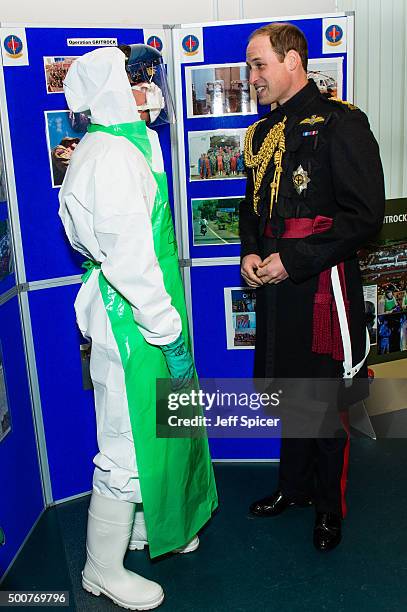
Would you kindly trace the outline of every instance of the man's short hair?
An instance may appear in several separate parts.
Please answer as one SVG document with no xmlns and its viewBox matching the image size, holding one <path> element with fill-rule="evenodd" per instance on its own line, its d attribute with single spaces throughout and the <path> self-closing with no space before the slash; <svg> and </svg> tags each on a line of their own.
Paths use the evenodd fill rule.
<svg viewBox="0 0 407 612">
<path fill-rule="evenodd" d="M 293 50 L 297 51 L 300 56 L 303 68 L 307 72 L 308 58 L 308 48 L 307 41 L 302 31 L 291 23 L 271 23 L 256 30 L 250 35 L 249 40 L 251 40 L 255 37 L 264 35 L 268 36 L 273 50 L 282 62 L 289 51 Z"/>
</svg>

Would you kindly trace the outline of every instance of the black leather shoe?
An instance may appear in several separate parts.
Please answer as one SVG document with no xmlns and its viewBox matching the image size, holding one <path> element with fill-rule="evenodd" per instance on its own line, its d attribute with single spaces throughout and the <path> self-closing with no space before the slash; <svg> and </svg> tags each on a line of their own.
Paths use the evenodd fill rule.
<svg viewBox="0 0 407 612">
<path fill-rule="evenodd" d="M 341 542 L 341 518 L 338 514 L 330 513 L 317 513 L 314 527 L 313 538 L 314 545 L 316 549 L 323 552 L 332 550 Z"/>
<path fill-rule="evenodd" d="M 288 498 L 279 490 L 272 495 L 259 500 L 252 503 L 249 509 L 251 514 L 261 517 L 267 517 L 276 516 L 280 514 L 289 507 L 294 506 L 304 507 L 312 505 L 312 499 L 308 498 L 298 501 L 294 501 Z"/>
</svg>

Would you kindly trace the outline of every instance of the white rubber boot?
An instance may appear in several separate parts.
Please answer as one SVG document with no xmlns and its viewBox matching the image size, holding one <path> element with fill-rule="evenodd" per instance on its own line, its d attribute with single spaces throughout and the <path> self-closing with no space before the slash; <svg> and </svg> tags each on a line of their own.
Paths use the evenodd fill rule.
<svg viewBox="0 0 407 612">
<path fill-rule="evenodd" d="M 135 504 L 106 497 L 93 492 L 91 499 L 88 516 L 87 541 L 87 560 L 82 575 L 82 585 L 84 589 L 98 596 L 102 593 L 118 605 L 131 610 L 149 610 L 155 608 L 161 604 L 164 598 L 164 594 L 160 585 L 144 578 L 124 568 L 123 561 L 130 537 L 133 521 Z"/>
<path fill-rule="evenodd" d="M 138 506 L 136 510 L 129 546 L 129 550 L 141 550 L 148 545 L 147 531 L 144 517 L 144 513 Z M 194 538 L 183 547 L 175 549 L 171 552 L 183 554 L 195 551 L 199 545 L 199 540 L 198 536 L 194 536 Z"/>
<path fill-rule="evenodd" d="M 141 550 L 148 545 L 147 533 L 143 510 L 142 509 L 142 504 L 137 504 L 135 513 L 133 526 L 130 540 L 129 545 L 129 550 Z"/>
</svg>

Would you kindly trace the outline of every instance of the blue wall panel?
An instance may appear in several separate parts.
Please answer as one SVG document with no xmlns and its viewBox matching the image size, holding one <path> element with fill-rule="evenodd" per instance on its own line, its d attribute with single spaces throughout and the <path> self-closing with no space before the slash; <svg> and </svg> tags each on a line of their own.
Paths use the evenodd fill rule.
<svg viewBox="0 0 407 612">
<path fill-rule="evenodd" d="M 73 304 L 80 285 L 68 285 L 29 293 L 29 300 L 45 431 L 52 488 L 54 500 L 62 499 L 90 490 L 92 486 L 93 458 L 97 451 L 96 441 L 93 391 L 83 391 L 80 352 L 79 346 L 85 342 L 77 328 Z"/>
<path fill-rule="evenodd" d="M 0 339 L 2 347 L 4 372 L 8 395 L 8 400 L 12 429 L 0 443 L 0 525 L 4 530 L 6 538 L 6 545 L 0 548 L 0 577 L 8 566 L 43 509 L 43 499 L 29 390 L 18 304 L 18 298 L 15 297 L 0 306 Z"/>
</svg>

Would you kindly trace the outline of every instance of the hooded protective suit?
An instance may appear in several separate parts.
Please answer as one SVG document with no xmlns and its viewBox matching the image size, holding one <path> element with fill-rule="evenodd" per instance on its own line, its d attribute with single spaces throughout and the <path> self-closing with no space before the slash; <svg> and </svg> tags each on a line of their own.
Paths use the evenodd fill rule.
<svg viewBox="0 0 407 612">
<path fill-rule="evenodd" d="M 204 524 L 217 504 L 216 492 L 206 439 L 155 439 L 155 380 L 170 376 L 162 348 L 174 342 L 181 332 L 188 345 L 187 320 L 160 146 L 157 135 L 141 121 L 124 68 L 125 56 L 118 48 L 104 48 L 87 54 L 73 63 L 65 80 L 65 93 L 70 110 L 79 112 L 90 109 L 92 125 L 76 149 L 60 192 L 60 216 L 72 246 L 92 262 L 75 303 L 78 324 L 84 336 L 92 340 L 91 373 L 94 386 L 99 453 L 95 456 L 94 491 L 103 496 L 134 502 L 143 502 L 151 557 L 184 545 Z"/>
</svg>

